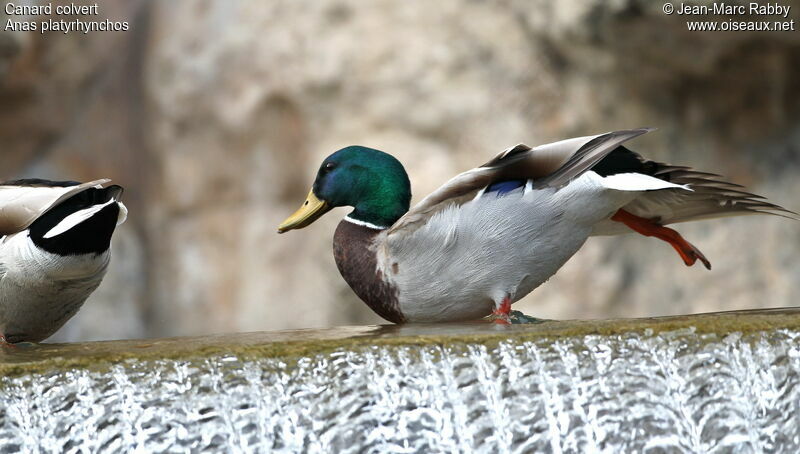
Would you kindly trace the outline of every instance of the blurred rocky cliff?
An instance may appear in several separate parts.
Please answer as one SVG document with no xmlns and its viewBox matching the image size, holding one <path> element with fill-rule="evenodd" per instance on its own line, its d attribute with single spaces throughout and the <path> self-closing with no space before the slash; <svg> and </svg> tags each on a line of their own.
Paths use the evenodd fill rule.
<svg viewBox="0 0 800 454">
<path fill-rule="evenodd" d="M 363 144 L 394 153 L 408 168 L 416 201 L 453 175 L 520 141 L 532 145 L 568 137 L 641 126 L 660 128 L 630 145 L 652 158 L 721 173 L 788 208 L 800 210 L 800 35 L 796 32 L 688 33 L 683 17 L 663 15 L 660 4 L 644 0 L 481 1 L 459 0 L 428 2 L 305 0 L 261 2 L 180 0 L 102 1 L 102 15 L 132 24 L 129 32 L 79 34 L 0 32 L 0 160 L 3 177 L 33 176 L 83 180 L 108 176 L 124 186 L 131 216 L 115 238 L 115 256 L 106 282 L 56 338 L 63 340 L 175 335 L 368 323 L 381 320 L 356 299 L 338 275 L 330 249 L 334 226 L 346 211 L 338 209 L 305 230 L 278 236 L 274 227 L 303 201 L 321 158 L 344 145 Z M 550 318 L 635 316 L 792 305 L 800 301 L 800 224 L 774 217 L 747 217 L 676 227 L 711 259 L 714 269 L 686 268 L 667 244 L 637 236 L 594 238 L 551 280 L 519 305 L 528 314 Z"/>
</svg>

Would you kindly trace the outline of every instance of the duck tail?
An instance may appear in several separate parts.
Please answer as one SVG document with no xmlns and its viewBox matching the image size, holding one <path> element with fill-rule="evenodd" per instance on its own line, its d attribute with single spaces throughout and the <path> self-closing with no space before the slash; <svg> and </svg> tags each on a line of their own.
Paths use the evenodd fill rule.
<svg viewBox="0 0 800 454">
<path fill-rule="evenodd" d="M 734 216 L 765 214 L 773 215 L 795 220 L 800 220 L 798 213 L 768 201 L 765 197 L 745 191 L 743 186 L 726 181 L 720 175 L 698 171 L 682 166 L 675 166 L 647 161 L 648 175 L 671 183 L 690 190 L 676 190 L 670 189 L 645 192 L 621 209 L 639 217 L 663 225 Z M 610 235 L 628 232 L 618 223 L 607 221 L 597 225 L 592 235 Z"/>
<path fill-rule="evenodd" d="M 745 191 L 743 186 L 727 181 L 718 174 L 698 171 L 689 167 L 673 165 L 648 160 L 623 146 L 619 146 L 591 169 L 608 181 L 626 175 L 634 174 L 658 180 L 684 190 L 669 188 L 644 192 L 622 208 L 626 211 L 634 215 L 662 225 L 733 216 L 760 214 L 770 214 L 800 221 L 799 214 L 767 201 L 765 197 Z M 618 223 L 609 221 L 598 224 L 595 229 L 594 235 L 620 234 L 628 231 Z"/>
</svg>

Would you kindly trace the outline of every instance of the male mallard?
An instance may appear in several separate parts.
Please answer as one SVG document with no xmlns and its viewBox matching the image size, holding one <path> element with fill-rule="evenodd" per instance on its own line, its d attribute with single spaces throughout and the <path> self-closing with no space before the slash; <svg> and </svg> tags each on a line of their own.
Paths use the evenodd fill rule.
<svg viewBox="0 0 800 454">
<path fill-rule="evenodd" d="M 701 252 L 666 224 L 725 216 L 764 213 L 795 217 L 794 213 L 741 190 L 741 186 L 717 179 L 717 175 L 647 160 L 620 145 L 652 129 L 635 129 L 570 139 L 533 148 L 521 144 L 505 150 L 484 165 L 457 175 L 409 210 L 410 183 L 402 164 L 390 155 L 367 147 L 349 146 L 325 158 L 304 204 L 278 227 L 278 233 L 307 226 L 335 206 L 355 207 L 339 224 L 334 235 L 334 255 L 339 271 L 357 295 L 382 317 L 392 322 L 439 322 L 477 319 L 492 314 L 507 322 L 511 305 L 547 280 L 592 236 L 635 232 L 664 240 L 674 247 L 688 267 L 699 260 L 710 270 L 710 263 Z"/>
<path fill-rule="evenodd" d="M 86 299 L 99 285 L 105 273 L 110 257 L 110 241 L 115 228 L 125 220 L 128 211 L 119 200 L 123 189 L 115 184 L 104 189 L 101 185 L 110 181 L 106 179 L 82 183 L 28 179 L 0 183 L 0 341 L 12 343 L 24 341 L 37 342 L 50 336 L 75 314 Z"/>
</svg>

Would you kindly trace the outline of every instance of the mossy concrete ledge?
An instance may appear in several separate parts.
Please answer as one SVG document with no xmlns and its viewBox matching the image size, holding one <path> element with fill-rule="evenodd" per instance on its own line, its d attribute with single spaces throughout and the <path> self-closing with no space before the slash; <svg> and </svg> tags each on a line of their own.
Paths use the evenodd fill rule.
<svg viewBox="0 0 800 454">
<path fill-rule="evenodd" d="M 798 451 L 800 444 L 800 314 L 799 308 L 638 319 L 583 321 L 545 321 L 535 324 L 500 326 L 487 323 L 358 327 L 147 340 L 30 345 L 3 348 L 0 359 L 0 452 L 240 451 L 251 452 L 543 452 L 621 452 Z"/>
<path fill-rule="evenodd" d="M 781 308 L 767 310 L 735 311 L 689 315 L 628 319 L 596 320 L 570 320 L 566 321 L 544 320 L 538 323 L 503 326 L 482 322 L 452 324 L 363 326 L 308 330 L 295 330 L 137 340 L 110 341 L 64 344 L 23 344 L 0 349 L 0 375 L 7 376 L 71 368 L 87 368 L 98 369 L 126 360 L 180 359 L 185 360 L 200 359 L 216 355 L 234 355 L 246 358 L 280 358 L 288 360 L 341 350 L 351 350 L 366 347 L 471 344 L 492 346 L 504 340 L 523 341 L 546 338 L 554 339 L 591 335 L 610 336 L 633 332 L 655 334 L 689 328 L 696 334 L 712 333 L 723 336 L 732 333 L 744 334 L 781 329 L 800 330 L 800 308 Z"/>
</svg>

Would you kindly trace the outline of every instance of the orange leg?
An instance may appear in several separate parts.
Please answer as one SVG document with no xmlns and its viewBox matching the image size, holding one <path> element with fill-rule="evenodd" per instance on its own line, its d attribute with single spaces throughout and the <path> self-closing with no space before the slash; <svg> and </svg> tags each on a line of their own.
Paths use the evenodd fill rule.
<svg viewBox="0 0 800 454">
<path fill-rule="evenodd" d="M 624 210 L 620 209 L 610 219 L 622 223 L 636 232 L 646 236 L 652 236 L 667 242 L 677 251 L 687 266 L 691 266 L 699 259 L 707 269 L 711 269 L 710 263 L 704 255 L 693 245 L 687 241 L 676 231 L 641 217 L 632 214 Z"/>
<path fill-rule="evenodd" d="M 17 348 L 17 346 L 13 344 L 8 342 L 3 334 L 0 334 L 0 346 L 5 347 L 13 348 Z"/>
<path fill-rule="evenodd" d="M 511 325 L 510 319 L 511 303 L 510 297 L 506 295 L 503 299 L 499 307 L 494 310 L 492 314 L 494 318 L 493 322 L 496 324 Z"/>
</svg>

